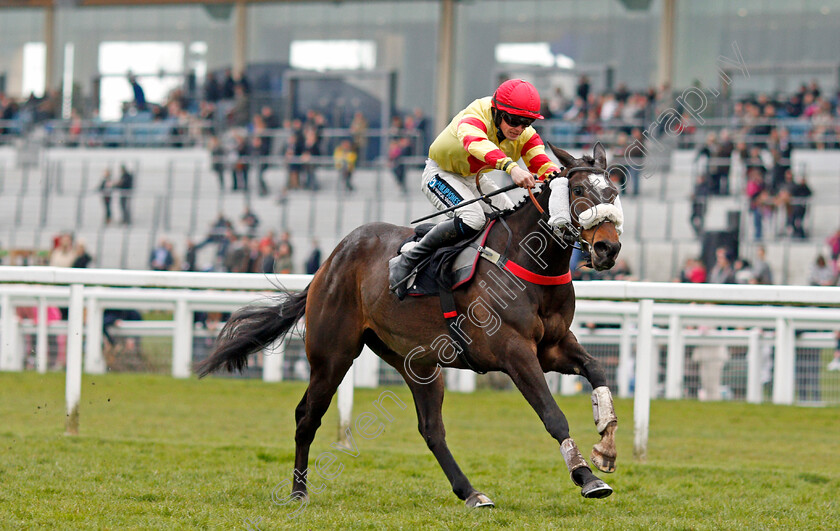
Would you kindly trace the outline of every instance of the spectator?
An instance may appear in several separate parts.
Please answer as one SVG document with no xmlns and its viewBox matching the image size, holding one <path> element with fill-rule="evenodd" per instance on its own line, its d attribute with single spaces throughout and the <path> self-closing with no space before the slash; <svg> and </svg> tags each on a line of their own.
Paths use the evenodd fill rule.
<svg viewBox="0 0 840 531">
<path fill-rule="evenodd" d="M 840 264 L 838 264 L 838 259 L 840 259 L 840 229 L 837 229 L 833 235 L 827 239 L 826 243 L 829 248 L 830 255 L 835 272 L 840 272 Z"/>
<path fill-rule="evenodd" d="M 229 235 L 230 244 L 226 250 L 223 263 L 225 271 L 237 273 L 248 272 L 250 256 L 250 238 L 243 236 L 239 237 L 231 231 Z"/>
<path fill-rule="evenodd" d="M 828 265 L 823 255 L 818 255 L 812 268 L 809 277 L 809 284 L 813 286 L 832 286 L 836 284 L 836 276 L 833 268 Z"/>
<path fill-rule="evenodd" d="M 696 236 L 699 237 L 704 233 L 704 225 L 709 193 L 709 189 L 706 176 L 701 174 L 697 177 L 691 198 L 692 204 L 690 222 L 694 231 Z"/>
<path fill-rule="evenodd" d="M 689 283 L 705 283 L 707 279 L 706 269 L 702 262 L 694 258 L 688 258 L 680 275 L 680 282 Z"/>
<path fill-rule="evenodd" d="M 333 155 L 335 166 L 339 173 L 339 177 L 344 186 L 347 191 L 353 191 L 352 181 L 352 176 L 355 168 L 358 155 L 353 147 L 352 142 L 348 139 L 344 139 L 336 148 Z"/>
<path fill-rule="evenodd" d="M 303 187 L 309 190 L 317 191 L 320 187 L 317 181 L 316 174 L 317 160 L 314 160 L 321 155 L 319 143 L 318 128 L 309 125 L 304 128 L 303 145 L 300 157 L 303 164 L 302 168 L 304 178 Z"/>
<path fill-rule="evenodd" d="M 755 241 L 761 241 L 763 233 L 763 225 L 769 201 L 769 194 L 765 188 L 763 178 L 759 170 L 755 168 L 751 168 L 748 172 L 748 180 L 746 186 L 746 194 L 749 200 L 749 208 L 753 218 L 754 234 Z"/>
<path fill-rule="evenodd" d="M 245 232 L 249 238 L 256 238 L 258 229 L 260 222 L 259 218 L 256 215 L 247 205 L 240 219 Z"/>
<path fill-rule="evenodd" d="M 368 147 L 368 139 L 367 135 L 369 126 L 367 120 L 361 111 L 357 111 L 354 115 L 350 127 L 350 132 L 353 138 L 353 143 L 357 150 L 359 160 L 363 162 L 368 160 L 367 145 Z"/>
<path fill-rule="evenodd" d="M 136 76 L 129 72 L 128 79 L 132 89 L 134 106 L 139 113 L 148 110 L 145 94 L 143 89 L 137 80 Z"/>
<path fill-rule="evenodd" d="M 192 241 L 194 240 L 188 238 L 186 241 L 186 249 L 181 267 L 181 271 L 198 271 L 197 264 L 197 256 L 198 246 Z"/>
<path fill-rule="evenodd" d="M 222 144 L 217 136 L 211 136 L 208 141 L 208 147 L 211 157 L 211 164 L 212 170 L 217 176 L 219 184 L 219 189 L 223 191 L 225 188 L 225 167 L 226 153 Z"/>
<path fill-rule="evenodd" d="M 754 284 L 756 283 L 750 263 L 746 260 L 742 258 L 737 258 L 734 263 L 733 266 L 735 281 L 736 284 Z"/>
<path fill-rule="evenodd" d="M 288 243 L 281 241 L 275 252 L 274 269 L 275 272 L 281 274 L 290 274 L 293 270 L 292 251 L 290 246 Z"/>
<path fill-rule="evenodd" d="M 264 174 L 269 165 L 267 161 L 271 151 L 270 137 L 261 135 L 265 132 L 255 133 L 251 138 L 250 152 L 251 164 L 255 167 L 258 183 L 258 192 L 260 196 L 268 196 L 269 190 L 264 178 Z"/>
<path fill-rule="evenodd" d="M 87 268 L 92 261 L 92 257 L 87 251 L 86 247 L 86 243 L 83 239 L 79 238 L 76 242 L 76 257 L 72 265 L 73 268 Z"/>
<path fill-rule="evenodd" d="M 706 139 L 704 143 L 698 151 L 694 159 L 695 162 L 701 162 L 702 166 L 701 171 L 707 175 L 712 176 L 713 172 L 713 166 L 717 153 L 717 135 L 713 132 L 711 132 L 706 135 Z M 717 190 L 714 185 L 716 184 L 713 181 L 712 186 L 713 190 Z"/>
<path fill-rule="evenodd" d="M 207 102 L 216 103 L 221 97 L 221 88 L 216 77 L 212 73 L 208 73 L 205 80 L 204 89 L 204 98 Z"/>
<path fill-rule="evenodd" d="M 260 114 L 262 118 L 264 125 L 267 129 L 276 129 L 280 127 L 280 122 L 276 115 L 270 106 L 264 105 L 261 109 Z"/>
<path fill-rule="evenodd" d="M 772 276 L 772 272 L 766 259 L 766 249 L 762 246 L 758 246 L 756 249 L 756 257 L 752 263 L 752 272 L 755 283 L 767 285 L 773 284 Z"/>
<path fill-rule="evenodd" d="M 104 208 L 104 215 L 105 213 L 104 221 L 105 225 L 109 225 L 112 220 L 112 213 L 111 206 L 114 184 L 111 174 L 111 170 L 106 168 L 103 174 L 103 176 L 98 188 Z"/>
<path fill-rule="evenodd" d="M 224 79 L 221 86 L 221 95 L 222 99 L 229 100 L 234 99 L 236 83 L 233 77 L 232 70 L 228 67 L 224 72 Z"/>
<path fill-rule="evenodd" d="M 124 321 L 139 321 L 143 319 L 138 311 L 130 309 L 105 309 L 103 312 L 103 337 L 105 340 L 106 354 L 113 358 L 113 350 L 117 343 L 111 333 L 114 327 L 120 327 Z M 127 350 L 131 351 L 137 348 L 137 338 L 126 338 L 123 346 Z M 109 368 L 112 364 L 108 362 Z"/>
<path fill-rule="evenodd" d="M 319 268 L 321 264 L 321 251 L 317 240 L 313 239 L 312 244 L 313 248 L 310 254 L 305 263 L 305 270 L 306 274 L 314 274 Z"/>
<path fill-rule="evenodd" d="M 721 247 L 716 250 L 716 262 L 709 275 L 709 282 L 717 284 L 735 284 L 735 272 L 728 256 L 725 248 Z"/>
<path fill-rule="evenodd" d="M 729 180 L 732 155 L 735 149 L 733 142 L 730 138 L 730 132 L 726 129 L 722 129 L 719 134 L 717 148 L 711 166 L 710 171 L 712 172 L 711 177 L 714 182 L 714 186 L 717 191 L 715 193 L 724 195 L 728 194 L 730 189 Z"/>
<path fill-rule="evenodd" d="M 134 177 L 127 169 L 125 165 L 121 165 L 121 176 L 114 187 L 120 191 L 120 203 L 122 219 L 122 224 L 127 226 L 131 224 L 131 197 L 134 186 Z"/>
<path fill-rule="evenodd" d="M 787 171 L 791 169 L 792 146 L 789 140 L 789 134 L 786 128 L 772 129 L 770 137 L 769 147 L 773 162 L 771 173 L 770 192 L 774 194 L 778 192 L 784 181 L 784 176 Z"/>
<path fill-rule="evenodd" d="M 285 151 L 285 157 L 287 165 L 288 175 L 286 190 L 292 190 L 300 188 L 300 177 L 302 166 L 300 163 L 300 158 L 304 150 L 304 143 L 303 126 L 301 120 L 297 119 L 291 121 L 288 128 L 290 132 Z"/>
<path fill-rule="evenodd" d="M 248 183 L 251 147 L 246 137 L 237 132 L 234 136 L 236 144 L 236 148 L 237 158 L 233 170 L 233 183 L 232 190 L 248 190 Z"/>
<path fill-rule="evenodd" d="M 836 331 L 834 335 L 837 342 L 836 345 L 833 358 L 826 367 L 828 371 L 840 371 L 840 331 Z"/>
<path fill-rule="evenodd" d="M 805 179 L 803 175 L 796 183 L 791 192 L 792 199 L 791 214 L 791 221 L 794 238 L 805 239 L 806 235 L 804 228 L 804 219 L 807 212 L 807 200 L 813 194 Z"/>
<path fill-rule="evenodd" d="M 53 267 L 72 267 L 77 255 L 72 234 L 64 233 L 58 236 L 56 243 L 50 254 L 49 265 Z"/>
<path fill-rule="evenodd" d="M 167 271 L 171 269 L 174 264 L 174 257 L 172 251 L 172 243 L 163 237 L 159 242 L 158 246 L 151 251 L 149 261 L 149 266 L 152 270 L 161 271 Z"/>
</svg>

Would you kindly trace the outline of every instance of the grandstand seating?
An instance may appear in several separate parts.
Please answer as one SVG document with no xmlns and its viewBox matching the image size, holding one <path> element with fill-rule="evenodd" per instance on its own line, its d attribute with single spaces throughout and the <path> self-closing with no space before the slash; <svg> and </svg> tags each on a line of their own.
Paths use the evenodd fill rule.
<svg viewBox="0 0 840 531">
<path fill-rule="evenodd" d="M 433 210 L 415 185 L 404 194 L 398 190 L 388 169 L 359 169 L 354 177 L 355 192 L 342 191 L 335 170 L 325 166 L 318 174 L 323 189 L 316 193 L 300 190 L 290 191 L 281 202 L 278 193 L 286 178 L 284 169 L 272 167 L 265 174 L 272 193 L 266 197 L 220 189 L 215 175 L 210 170 L 208 153 L 199 149 L 86 149 L 44 148 L 38 166 L 18 166 L 19 155 L 13 147 L 0 147 L 0 222 L 3 226 L 1 248 L 49 248 L 53 235 L 69 229 L 85 239 L 96 266 L 146 269 L 150 250 L 163 235 L 172 241 L 179 256 L 183 254 L 186 240 L 202 241 L 220 211 L 237 226 L 247 204 L 260 219 L 259 232 L 288 230 L 293 237 L 295 270 L 301 272 L 313 238 L 318 240 L 325 258 L 342 237 L 361 224 L 377 220 L 402 225 Z M 654 174 L 641 182 L 641 197 L 623 197 L 625 219 L 622 256 L 636 275 L 647 280 L 667 281 L 677 276 L 687 257 L 699 255 L 700 245 L 689 223 L 690 197 L 696 172 L 695 151 L 673 151 L 668 174 Z M 794 151 L 793 167 L 807 175 L 815 195 L 806 221 L 811 240 L 767 239 L 764 243 L 777 281 L 798 284 L 807 283 L 808 271 L 825 240 L 840 224 L 837 203 L 840 198 L 840 152 Z M 113 223 L 107 227 L 103 225 L 103 207 L 96 187 L 106 166 L 116 175 L 122 163 L 135 173 L 136 188 L 132 200 L 134 223 L 129 227 L 121 226 L 118 194 L 112 199 Z M 740 194 L 712 198 L 706 217 L 707 230 L 725 229 L 730 211 L 743 211 L 744 201 Z M 741 254 L 749 259 L 755 253 L 748 218 L 742 214 Z M 213 246 L 207 246 L 199 255 L 200 266 L 213 264 Z M 419 182 L 419 169 L 410 169 L 407 178 L 410 183 Z M 733 163 L 734 189 L 739 189 L 741 176 Z M 493 175 L 500 183 L 503 176 Z"/>
</svg>

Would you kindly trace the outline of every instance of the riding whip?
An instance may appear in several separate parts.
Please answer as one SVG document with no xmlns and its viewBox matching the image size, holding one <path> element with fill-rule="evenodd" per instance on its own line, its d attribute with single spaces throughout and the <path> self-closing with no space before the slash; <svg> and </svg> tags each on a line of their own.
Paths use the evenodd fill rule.
<svg viewBox="0 0 840 531">
<path fill-rule="evenodd" d="M 411 225 L 452 211 L 475 202 L 487 199 L 493 196 L 518 188 L 518 184 L 511 184 L 504 187 L 482 195 L 473 199 L 467 200 L 448 208 L 425 216 L 412 221 L 411 220 Z"/>
</svg>

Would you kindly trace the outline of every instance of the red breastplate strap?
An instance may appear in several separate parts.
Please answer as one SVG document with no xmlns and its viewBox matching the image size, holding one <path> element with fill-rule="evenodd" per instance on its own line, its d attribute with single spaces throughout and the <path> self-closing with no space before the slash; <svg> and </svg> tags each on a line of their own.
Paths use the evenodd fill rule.
<svg viewBox="0 0 840 531">
<path fill-rule="evenodd" d="M 570 271 L 562 275 L 556 276 L 546 276 L 534 273 L 507 259 L 504 263 L 503 267 L 517 277 L 531 283 L 541 285 L 561 285 L 571 283 L 572 279 Z"/>
</svg>

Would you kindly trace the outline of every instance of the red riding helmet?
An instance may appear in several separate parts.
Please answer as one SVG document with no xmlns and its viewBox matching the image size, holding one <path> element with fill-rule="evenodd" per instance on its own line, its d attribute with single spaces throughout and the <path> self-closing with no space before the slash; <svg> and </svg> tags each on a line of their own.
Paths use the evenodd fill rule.
<svg viewBox="0 0 840 531">
<path fill-rule="evenodd" d="M 495 92 L 491 102 L 492 107 L 509 113 L 515 115 L 536 119 L 541 119 L 545 118 L 539 112 L 541 107 L 539 94 L 536 88 L 530 83 L 520 79 L 512 79 L 502 83 Z"/>
</svg>

